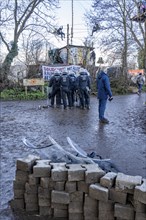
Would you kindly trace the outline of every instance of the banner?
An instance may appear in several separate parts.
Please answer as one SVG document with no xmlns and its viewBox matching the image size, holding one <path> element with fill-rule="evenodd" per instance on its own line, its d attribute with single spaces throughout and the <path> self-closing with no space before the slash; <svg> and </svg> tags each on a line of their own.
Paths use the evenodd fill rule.
<svg viewBox="0 0 146 220">
<path fill-rule="evenodd" d="M 78 65 L 68 65 L 64 66 L 42 66 L 43 79 L 46 81 L 49 81 L 51 77 L 55 72 L 55 71 L 59 71 L 61 73 L 70 71 L 74 71 L 76 75 L 77 74 L 78 74 L 79 71 L 81 67 Z"/>
<path fill-rule="evenodd" d="M 44 86 L 44 79 L 32 78 L 34 79 L 23 79 L 23 85 L 26 86 L 38 86 L 39 85 Z"/>
<path fill-rule="evenodd" d="M 132 70 L 128 70 L 128 73 L 133 76 L 135 76 L 139 74 L 140 73 L 144 74 L 144 69 L 130 69 Z"/>
</svg>

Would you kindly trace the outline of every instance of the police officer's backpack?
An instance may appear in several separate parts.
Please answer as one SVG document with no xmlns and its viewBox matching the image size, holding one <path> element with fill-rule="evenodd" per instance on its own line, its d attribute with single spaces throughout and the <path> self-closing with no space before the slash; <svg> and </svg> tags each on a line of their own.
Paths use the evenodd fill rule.
<svg viewBox="0 0 146 220">
<path fill-rule="evenodd" d="M 62 74 L 61 81 L 61 85 L 64 86 L 68 86 L 69 82 L 68 79 L 69 81 L 68 76 L 67 74 Z"/>
<path fill-rule="evenodd" d="M 55 85 L 60 85 L 60 75 L 54 75 L 55 83 Z"/>
<path fill-rule="evenodd" d="M 87 75 L 85 74 L 81 74 L 80 77 L 81 81 L 86 81 L 87 79 Z"/>
</svg>

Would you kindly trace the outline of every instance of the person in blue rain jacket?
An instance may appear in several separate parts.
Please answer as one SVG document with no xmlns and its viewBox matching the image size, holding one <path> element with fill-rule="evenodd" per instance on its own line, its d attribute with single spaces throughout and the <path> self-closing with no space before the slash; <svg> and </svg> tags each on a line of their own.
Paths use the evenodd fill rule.
<svg viewBox="0 0 146 220">
<path fill-rule="evenodd" d="M 108 119 L 105 118 L 104 115 L 106 107 L 107 102 L 108 98 L 110 102 L 113 99 L 112 94 L 112 93 L 110 85 L 110 81 L 108 76 L 105 72 L 101 70 L 98 75 L 97 78 L 97 97 L 99 100 L 99 119 L 101 123 L 109 123 Z"/>
</svg>

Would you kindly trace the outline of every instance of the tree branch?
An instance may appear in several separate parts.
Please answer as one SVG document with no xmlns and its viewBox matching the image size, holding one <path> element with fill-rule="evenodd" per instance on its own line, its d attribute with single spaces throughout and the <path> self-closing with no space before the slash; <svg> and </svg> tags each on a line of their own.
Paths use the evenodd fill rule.
<svg viewBox="0 0 146 220">
<path fill-rule="evenodd" d="M 2 40 L 2 41 L 5 45 L 6 46 L 8 51 L 10 51 L 9 45 L 8 44 L 5 40 L 1 32 L 0 31 L 0 36 Z"/>
</svg>

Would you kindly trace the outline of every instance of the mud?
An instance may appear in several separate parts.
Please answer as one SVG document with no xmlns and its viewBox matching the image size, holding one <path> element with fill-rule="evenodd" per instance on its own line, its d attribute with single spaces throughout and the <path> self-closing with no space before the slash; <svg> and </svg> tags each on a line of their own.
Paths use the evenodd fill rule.
<svg viewBox="0 0 146 220">
<path fill-rule="evenodd" d="M 9 208 L 9 202 L 13 197 L 13 182 L 15 175 L 16 163 L 16 159 L 25 157 L 30 154 L 41 155 L 43 153 L 47 154 L 48 149 L 37 150 L 31 149 L 25 146 L 22 141 L 22 138 L 25 137 L 35 145 L 38 147 L 48 145 L 50 142 L 48 136 L 50 135 L 66 149 L 68 148 L 68 144 L 66 138 L 68 136 L 88 153 L 94 151 L 103 158 L 110 158 L 114 164 L 118 167 L 121 172 L 131 175 L 140 175 L 146 178 L 146 97 L 146 93 L 139 96 L 137 94 L 121 96 L 115 96 L 112 102 L 108 102 L 106 110 L 106 116 L 110 122 L 108 125 L 100 125 L 98 118 L 98 101 L 95 96 L 91 98 L 91 110 L 82 110 L 78 108 L 63 110 L 65 109 L 49 108 L 39 109 L 39 106 L 47 105 L 47 101 L 13 101 L 1 102 L 1 143 L 0 147 L 1 159 L 0 179 L 1 183 L 0 186 L 1 190 L 0 195 L 1 208 L 0 213 L 0 220 L 18 219 L 12 214 Z"/>
</svg>

